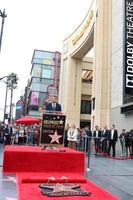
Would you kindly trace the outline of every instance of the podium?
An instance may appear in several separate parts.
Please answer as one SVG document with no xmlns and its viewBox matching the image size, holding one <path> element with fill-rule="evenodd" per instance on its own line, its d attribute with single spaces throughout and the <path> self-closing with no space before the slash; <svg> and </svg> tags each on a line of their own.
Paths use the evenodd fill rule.
<svg viewBox="0 0 133 200">
<path fill-rule="evenodd" d="M 41 132 L 40 135 L 40 143 L 46 145 L 54 146 L 58 145 L 62 145 L 63 143 L 64 132 L 65 126 L 65 121 L 66 117 L 63 113 L 54 111 L 56 112 L 45 111 L 42 116 Z"/>
</svg>

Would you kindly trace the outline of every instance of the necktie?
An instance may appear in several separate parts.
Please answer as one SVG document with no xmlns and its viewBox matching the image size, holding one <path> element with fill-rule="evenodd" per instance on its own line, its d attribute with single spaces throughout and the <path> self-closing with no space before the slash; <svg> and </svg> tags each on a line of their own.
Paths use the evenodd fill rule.
<svg viewBox="0 0 133 200">
<path fill-rule="evenodd" d="M 54 103 L 53 103 L 53 107 L 52 108 L 54 112 L 56 108 L 56 104 Z"/>
</svg>

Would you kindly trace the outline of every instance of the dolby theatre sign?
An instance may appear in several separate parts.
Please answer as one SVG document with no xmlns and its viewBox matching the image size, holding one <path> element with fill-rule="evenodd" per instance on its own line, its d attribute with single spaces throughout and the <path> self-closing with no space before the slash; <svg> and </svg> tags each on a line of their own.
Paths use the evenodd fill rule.
<svg viewBox="0 0 133 200">
<path fill-rule="evenodd" d="M 133 0 L 125 0 L 125 44 L 124 55 L 125 53 L 124 70 L 125 71 L 124 74 L 125 78 L 124 79 L 125 89 L 125 93 L 131 95 L 133 95 Z"/>
</svg>

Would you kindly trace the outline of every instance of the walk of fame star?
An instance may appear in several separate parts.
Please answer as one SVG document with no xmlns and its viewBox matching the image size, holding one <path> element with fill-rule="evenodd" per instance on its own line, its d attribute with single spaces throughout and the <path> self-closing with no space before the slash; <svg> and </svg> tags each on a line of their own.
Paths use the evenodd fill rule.
<svg viewBox="0 0 133 200">
<path fill-rule="evenodd" d="M 55 185 L 44 185 L 43 188 L 53 189 L 52 193 L 53 192 L 75 192 L 74 188 L 81 187 L 79 185 L 75 185 L 71 184 L 73 185 L 68 184 L 70 185 L 65 185 L 58 183 Z"/>
<path fill-rule="evenodd" d="M 83 196 L 90 195 L 90 193 L 85 191 L 80 188 L 80 185 L 74 184 L 62 184 L 56 183 L 58 184 L 42 184 L 39 186 L 42 190 L 42 192 L 44 195 L 51 196 Z"/>
<path fill-rule="evenodd" d="M 54 135 L 49 134 L 49 137 L 53 138 L 52 139 L 50 143 L 57 142 L 55 143 L 59 144 L 59 138 L 63 137 L 61 136 L 63 135 L 59 135 L 58 136 L 57 131 L 55 131 Z"/>
<path fill-rule="evenodd" d="M 62 124 L 64 123 L 62 119 L 59 121 L 59 124 L 63 125 Z"/>
</svg>

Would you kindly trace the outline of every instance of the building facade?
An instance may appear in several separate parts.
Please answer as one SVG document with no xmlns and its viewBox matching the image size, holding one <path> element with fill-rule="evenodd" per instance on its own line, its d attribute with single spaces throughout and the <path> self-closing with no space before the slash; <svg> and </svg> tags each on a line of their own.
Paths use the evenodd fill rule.
<svg viewBox="0 0 133 200">
<path fill-rule="evenodd" d="M 89 10 L 85 18 L 76 30 L 67 38 L 63 42 L 62 68 L 61 69 L 61 87 L 62 93 L 60 93 L 60 98 L 63 108 L 67 115 L 67 122 L 74 123 L 79 127 L 81 92 L 81 87 L 78 82 L 81 78 L 81 74 L 82 64 L 81 64 L 86 54 L 93 48 L 94 53 L 93 56 L 93 70 L 91 104 L 92 102 L 91 111 L 91 128 L 94 129 L 95 125 L 99 125 L 101 128 L 106 124 L 110 129 L 111 124 L 114 123 L 119 131 L 124 128 L 129 131 L 132 127 L 133 115 L 132 109 L 133 111 L 133 83 L 132 76 L 133 59 L 132 55 L 133 33 L 133 4 L 132 0 L 92 0 Z M 64 79 L 64 72 L 66 75 L 65 82 Z"/>
<path fill-rule="evenodd" d="M 120 130 L 124 127 L 128 132 L 128 130 L 133 129 L 133 124 L 132 126 L 133 118 L 133 64 L 133 1 L 131 0 L 123 0 L 115 1 L 117 0 L 113 1 L 112 2 L 112 49 L 111 53 L 112 57 L 112 70 L 111 74 L 112 78 L 111 85 L 111 114 L 110 112 L 112 122 L 117 124 L 118 129 Z"/>
<path fill-rule="evenodd" d="M 27 114 L 33 116 L 40 116 L 40 114 L 45 107 L 46 104 L 49 100 L 50 95 L 54 95 L 58 96 L 59 88 L 60 67 L 61 55 L 59 52 L 53 52 L 47 51 L 35 50 L 33 56 L 32 61 L 31 78 L 28 85 L 28 97 Z"/>
</svg>

